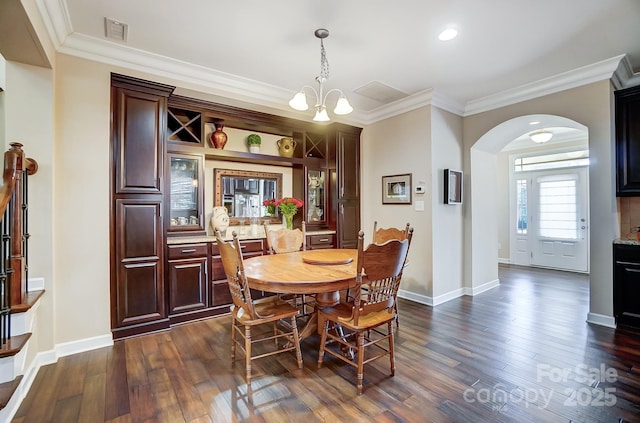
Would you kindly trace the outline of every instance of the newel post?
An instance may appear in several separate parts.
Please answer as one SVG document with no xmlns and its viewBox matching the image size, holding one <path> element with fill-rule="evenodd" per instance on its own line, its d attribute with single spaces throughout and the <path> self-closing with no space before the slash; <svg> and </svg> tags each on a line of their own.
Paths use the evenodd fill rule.
<svg viewBox="0 0 640 423">
<path fill-rule="evenodd" d="M 12 170 L 8 166 L 14 166 L 15 178 L 15 183 L 10 203 L 11 211 L 11 250 L 10 267 L 13 271 L 11 286 L 11 306 L 26 302 L 27 286 L 27 264 L 26 255 L 29 235 L 27 231 L 27 174 L 31 175 L 37 172 L 38 166 L 36 161 L 30 158 L 26 158 L 21 143 L 13 142 L 10 149 L 5 154 L 5 173 Z"/>
</svg>

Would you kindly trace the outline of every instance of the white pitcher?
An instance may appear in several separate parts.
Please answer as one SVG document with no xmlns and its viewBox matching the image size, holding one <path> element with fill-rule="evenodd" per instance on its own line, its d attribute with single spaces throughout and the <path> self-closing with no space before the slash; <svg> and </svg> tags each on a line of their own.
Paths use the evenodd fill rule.
<svg viewBox="0 0 640 423">
<path fill-rule="evenodd" d="M 222 237 L 226 236 L 226 231 L 229 225 L 229 218 L 228 213 L 226 207 L 221 206 L 213 207 L 213 215 L 211 220 L 211 224 L 215 230 L 220 230 Z"/>
</svg>

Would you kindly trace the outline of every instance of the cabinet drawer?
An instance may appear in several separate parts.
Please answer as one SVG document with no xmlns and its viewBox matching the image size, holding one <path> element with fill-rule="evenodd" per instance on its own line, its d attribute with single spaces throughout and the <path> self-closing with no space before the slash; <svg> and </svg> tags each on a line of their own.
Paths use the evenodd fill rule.
<svg viewBox="0 0 640 423">
<path fill-rule="evenodd" d="M 208 252 L 207 243 L 202 243 L 200 244 L 191 244 L 169 245 L 168 248 L 168 258 L 171 259 L 189 258 L 196 257 L 206 257 Z"/>
<path fill-rule="evenodd" d="M 308 236 L 307 240 L 308 248 L 310 249 L 333 248 L 335 245 L 335 234 L 324 234 L 322 235 L 312 235 Z"/>
<path fill-rule="evenodd" d="M 260 252 L 261 255 L 263 251 L 263 240 L 260 239 L 256 240 L 243 240 L 239 242 L 243 253 L 243 255 L 250 252 Z M 219 256 L 220 252 L 218 247 L 216 243 L 212 244 L 212 249 L 211 254 L 214 256 Z M 257 254 L 252 254 L 253 256 Z"/>
</svg>

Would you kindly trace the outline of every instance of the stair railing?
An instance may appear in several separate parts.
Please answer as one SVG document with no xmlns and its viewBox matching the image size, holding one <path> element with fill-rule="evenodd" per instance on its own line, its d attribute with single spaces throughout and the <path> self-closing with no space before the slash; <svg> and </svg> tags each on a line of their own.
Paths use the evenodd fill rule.
<svg viewBox="0 0 640 423">
<path fill-rule="evenodd" d="M 12 306 L 25 302 L 28 291 L 27 280 L 28 273 L 27 258 L 29 233 L 28 232 L 28 209 L 27 205 L 28 193 L 28 176 L 37 173 L 38 165 L 34 159 L 26 158 L 21 143 L 14 142 L 10 144 L 11 148 L 4 153 L 4 167 L 0 189 L 0 215 L 3 219 L 0 223 L 0 347 L 4 346 L 11 335 L 10 331 L 11 327 L 10 320 Z"/>
</svg>

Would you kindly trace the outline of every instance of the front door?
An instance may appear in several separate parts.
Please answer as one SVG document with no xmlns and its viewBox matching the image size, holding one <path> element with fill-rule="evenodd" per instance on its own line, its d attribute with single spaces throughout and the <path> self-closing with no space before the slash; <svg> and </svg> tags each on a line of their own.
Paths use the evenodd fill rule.
<svg viewBox="0 0 640 423">
<path fill-rule="evenodd" d="M 572 271 L 589 272 L 588 253 L 589 249 L 588 212 L 588 176 L 586 167 L 574 167 L 576 168 L 526 172 L 518 174 L 515 179 L 515 223 L 512 230 L 511 260 L 515 264 L 530 265 Z"/>
</svg>

